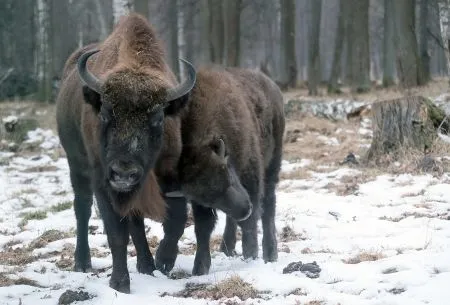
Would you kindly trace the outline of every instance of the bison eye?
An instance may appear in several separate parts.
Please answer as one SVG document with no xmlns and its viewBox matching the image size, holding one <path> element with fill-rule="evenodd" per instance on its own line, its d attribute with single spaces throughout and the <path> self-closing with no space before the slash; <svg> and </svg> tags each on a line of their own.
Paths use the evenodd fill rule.
<svg viewBox="0 0 450 305">
<path fill-rule="evenodd" d="M 99 112 L 99 117 L 101 122 L 103 123 L 107 123 L 108 119 L 107 118 L 104 114 L 100 113 Z"/>
<path fill-rule="evenodd" d="M 152 120 L 151 125 L 151 126 L 157 128 L 155 127 L 160 127 L 162 125 L 163 121 L 163 117 L 161 116 L 156 119 Z"/>
</svg>

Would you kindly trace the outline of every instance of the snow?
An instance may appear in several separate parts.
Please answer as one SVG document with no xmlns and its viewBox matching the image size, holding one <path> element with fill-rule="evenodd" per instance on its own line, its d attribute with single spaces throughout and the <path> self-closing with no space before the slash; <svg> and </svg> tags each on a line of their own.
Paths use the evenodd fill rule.
<svg viewBox="0 0 450 305">
<path fill-rule="evenodd" d="M 286 225 L 302 237 L 289 241 L 282 241 L 279 235 L 279 249 L 289 248 L 289 253 L 280 251 L 278 262 L 265 264 L 261 258 L 253 261 L 244 261 L 241 256 L 230 258 L 217 251 L 212 251 L 212 265 L 209 275 L 173 280 L 156 271 L 153 277 L 136 273 L 136 256 L 127 255 L 131 281 L 131 295 L 119 293 L 107 286 L 111 269 L 111 256 L 103 230 L 103 225 L 94 208 L 90 224 L 93 228 L 89 238 L 91 249 L 97 249 L 101 255 L 91 257 L 95 273 L 79 273 L 56 266 L 66 245 L 75 245 L 75 218 L 72 208 L 59 211 L 50 208 L 73 199 L 66 158 L 53 159 L 51 151 L 60 145 L 52 131 L 36 130 L 29 133 L 30 141 L 39 142 L 42 151 L 29 156 L 0 151 L 0 159 L 9 161 L 0 163 L 0 248 L 12 243 L 14 249 L 26 247 L 44 232 L 53 229 L 68 233 L 67 237 L 50 243 L 31 252 L 36 260 L 19 268 L 0 263 L 0 272 L 6 272 L 10 278 L 24 277 L 36 281 L 41 287 L 22 285 L 0 287 L 0 304 L 56 304 L 60 295 L 68 289 L 76 290 L 80 288 L 96 297 L 78 304 L 156 304 L 303 304 L 309 301 L 322 301 L 326 304 L 360 305 L 409 304 L 447 304 L 450 294 L 450 223 L 448 219 L 450 194 L 448 174 L 437 177 L 430 175 L 381 175 L 372 181 L 360 184 L 357 192 L 347 196 L 338 196 L 328 184 L 340 185 L 343 177 L 363 174 L 362 170 L 343 167 L 327 172 L 314 172 L 306 179 L 282 180 L 278 185 L 276 224 L 279 234 Z M 187 282 L 216 283 L 233 275 L 238 275 L 258 289 L 271 291 L 262 298 L 241 301 L 236 297 L 228 303 L 223 300 L 211 300 L 160 296 L 163 292 L 172 293 L 182 290 Z M 300 272 L 282 274 L 283 268 L 293 261 L 311 262 L 316 261 L 322 270 L 318 278 L 312 279 Z M 191 272 L 194 259 L 193 254 L 178 254 L 175 269 Z M 189 225 L 179 243 L 181 250 L 195 245 L 194 227 Z M 147 236 L 161 239 L 163 235 L 162 225 L 146 219 Z M 293 163 L 283 161 L 282 170 L 287 172 L 310 165 L 313 160 L 303 159 Z M 347 261 L 362 253 L 377 254 L 379 259 L 352 264 Z M 24 213 L 46 211 L 45 219 L 31 219 L 25 224 L 21 224 Z M 225 215 L 219 212 L 219 219 L 212 236 L 223 234 Z M 287 295 L 296 288 L 301 288 L 305 295 Z M 236 246 L 237 253 L 242 254 L 241 241 Z M 41 171 L 29 170 L 40 167 L 45 169 Z M 258 238 L 261 246 L 261 231 Z M 130 244 L 128 250 L 135 248 Z"/>
</svg>

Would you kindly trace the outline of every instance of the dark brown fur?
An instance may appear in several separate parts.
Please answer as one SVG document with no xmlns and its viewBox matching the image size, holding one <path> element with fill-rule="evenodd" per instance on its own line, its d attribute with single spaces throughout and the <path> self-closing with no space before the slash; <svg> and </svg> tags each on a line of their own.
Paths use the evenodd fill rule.
<svg viewBox="0 0 450 305">
<path fill-rule="evenodd" d="M 63 73 L 59 108 L 61 116 L 79 122 L 88 156 L 92 164 L 99 163 L 98 136 L 99 124 L 97 114 L 93 111 L 91 106 L 83 102 L 80 80 L 76 68 L 76 62 L 82 53 L 94 47 L 100 48 L 100 52 L 94 56 L 96 60 L 88 62 L 88 68 L 102 79 L 118 71 L 124 71 L 116 74 L 114 78 L 109 80 L 108 86 L 115 88 L 116 96 L 110 100 L 118 101 L 129 100 L 138 102 L 143 99 L 129 99 L 130 94 L 138 96 L 148 94 L 150 101 L 159 101 L 158 97 L 151 97 L 155 88 L 169 87 L 175 85 L 175 77 L 164 60 L 162 48 L 159 44 L 153 29 L 148 33 L 148 23 L 138 15 L 131 15 L 130 18 L 124 18 L 119 22 L 110 36 L 102 44 L 91 44 L 76 51 L 67 60 Z M 132 209 L 147 217 L 161 222 L 165 215 L 165 202 L 160 193 L 153 191 L 159 189 L 155 175 L 151 174 L 142 189 L 129 204 L 122 206 L 120 213 L 123 217 Z M 125 121 L 142 120 L 148 108 L 152 108 L 158 105 L 135 105 L 135 112 L 127 112 L 131 105 L 118 103 L 112 106 L 117 112 L 117 117 Z M 152 194 L 152 196 L 145 196 L 141 194 Z M 172 122 L 164 123 L 170 126 Z M 160 94 L 165 95 L 164 89 Z M 125 137 L 127 130 L 123 130 Z M 169 122 L 173 118 L 167 118 Z M 148 187 L 151 192 L 144 188 Z"/>
<path fill-rule="evenodd" d="M 263 254 L 265 262 L 277 260 L 276 234 L 274 221 L 275 213 L 275 191 L 282 158 L 282 142 L 285 124 L 282 94 L 276 84 L 260 72 L 246 69 L 232 68 L 216 69 L 200 69 L 197 74 L 197 83 L 191 93 L 186 112 L 182 119 L 182 133 L 183 149 L 178 169 L 183 192 L 191 201 L 196 225 L 197 251 L 192 274 L 199 275 L 208 273 L 211 260 L 209 250 L 209 239 L 215 223 L 215 214 L 211 209 L 218 208 L 239 216 L 239 211 L 245 208 L 241 205 L 233 205 L 233 200 L 224 200 L 221 196 L 229 185 L 236 185 L 237 201 L 245 203 L 246 199 L 240 188 L 242 185 L 253 206 L 253 213 L 249 218 L 239 223 L 243 230 L 243 253 L 245 258 L 256 258 L 258 252 L 256 224 L 262 213 L 263 229 Z M 170 254 L 170 250 L 175 248 L 167 245 L 166 236 L 157 252 L 156 265 L 167 273 L 173 265 L 177 254 Z M 228 255 L 233 255 L 236 241 L 236 221 L 227 216 L 227 224 L 221 249 Z M 225 144 L 228 162 L 223 158 L 218 157 L 217 148 L 218 139 L 222 139 Z M 169 218 L 165 223 L 172 222 L 173 226 L 179 225 Z M 236 179 L 229 178 L 234 175 Z"/>
<path fill-rule="evenodd" d="M 151 274 L 156 268 L 146 240 L 143 216 L 159 221 L 165 220 L 167 206 L 161 192 L 166 186 L 159 181 L 176 181 L 176 165 L 181 152 L 180 118 L 176 114 L 184 106 L 186 98 L 184 93 L 170 101 L 166 99 L 169 90 L 179 85 L 164 58 L 164 53 L 154 30 L 144 18 L 134 13 L 121 19 L 109 37 L 101 43 L 89 45 L 74 52 L 68 59 L 64 68 L 62 83 L 57 102 L 57 118 L 60 140 L 67 154 L 75 197 L 74 206 L 77 222 L 77 244 L 75 252 L 75 270 L 85 272 L 92 268 L 88 242 L 88 223 L 91 213 L 92 195 L 95 194 L 105 227 L 113 258 L 113 269 L 110 281 L 110 287 L 122 292 L 130 292 L 129 277 L 126 261 L 126 249 L 130 233 L 137 251 L 137 268 L 140 273 Z M 95 48 L 101 50 L 88 60 L 87 66 L 91 73 L 101 81 L 101 87 L 83 85 L 77 66 L 78 59 L 86 52 Z M 120 169 L 125 176 L 130 168 L 138 170 L 130 187 L 114 186 L 118 173 L 112 166 L 123 162 Z"/>
</svg>

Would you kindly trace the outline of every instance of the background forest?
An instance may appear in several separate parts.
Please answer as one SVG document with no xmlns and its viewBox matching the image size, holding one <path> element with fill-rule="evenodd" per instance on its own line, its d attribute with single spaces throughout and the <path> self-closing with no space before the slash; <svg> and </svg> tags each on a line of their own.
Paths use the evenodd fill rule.
<svg viewBox="0 0 450 305">
<path fill-rule="evenodd" d="M 223 65 L 259 68 L 276 80 L 283 90 L 306 85 L 310 95 L 318 94 L 318 85 L 324 85 L 331 93 L 338 93 L 343 84 L 355 92 L 364 92 L 379 86 L 390 86 L 398 83 L 406 88 L 427 83 L 431 77 L 447 75 L 446 59 L 440 31 L 440 0 L 269 0 L 130 0 L 1 0 L 0 5 L 0 87 L 0 100 L 10 99 L 14 97 L 35 99 L 47 102 L 53 101 L 65 60 L 76 48 L 105 38 L 111 31 L 118 18 L 128 11 L 136 11 L 147 16 L 163 39 L 171 65 L 178 76 L 180 67 L 177 58 L 186 58 L 196 65 L 213 63 Z"/>
</svg>

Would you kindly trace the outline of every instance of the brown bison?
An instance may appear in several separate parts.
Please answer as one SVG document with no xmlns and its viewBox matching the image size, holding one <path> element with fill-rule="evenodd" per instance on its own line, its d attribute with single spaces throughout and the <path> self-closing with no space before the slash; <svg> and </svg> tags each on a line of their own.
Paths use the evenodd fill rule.
<svg viewBox="0 0 450 305">
<path fill-rule="evenodd" d="M 177 140 L 176 134 L 179 129 L 179 119 L 177 115 L 186 103 L 187 97 L 195 82 L 196 73 L 192 65 L 185 61 L 188 74 L 187 81 L 178 85 L 176 79 L 166 63 L 163 50 L 154 31 L 144 18 L 135 13 L 121 19 L 109 37 L 101 43 L 87 46 L 74 52 L 67 61 L 64 69 L 61 88 L 57 100 L 57 121 L 59 137 L 67 155 L 74 194 L 74 207 L 77 223 L 77 238 L 74 270 L 85 272 L 92 268 L 88 240 L 88 222 L 91 215 L 92 197 L 95 193 L 111 250 L 113 262 L 110 287 L 122 292 L 130 292 L 130 281 L 127 266 L 127 247 L 130 233 L 137 252 L 137 271 L 151 275 L 155 268 L 153 257 L 149 250 L 145 234 L 143 216 L 161 220 L 166 213 L 166 203 L 161 195 L 154 167 L 167 174 L 160 176 L 164 181 L 168 181 L 181 150 L 181 139 Z M 170 135 L 170 142 L 163 142 L 166 134 Z M 170 192 L 172 186 L 161 185 Z"/>
<path fill-rule="evenodd" d="M 209 243 L 211 234 L 216 222 L 215 209 L 221 210 L 227 214 L 227 220 L 221 248 L 227 255 L 233 255 L 235 251 L 237 223 L 242 228 L 243 258 L 258 258 L 257 222 L 262 216 L 263 232 L 263 257 L 266 262 L 276 261 L 278 256 L 275 222 L 276 197 L 275 191 L 282 160 L 282 142 L 285 124 L 282 94 L 276 84 L 262 73 L 246 69 L 228 68 L 226 69 L 198 70 L 196 84 L 190 95 L 186 112 L 182 118 L 182 136 L 183 148 L 178 168 L 182 192 L 174 192 L 166 195 L 174 196 L 185 195 L 191 202 L 194 216 L 197 247 L 193 270 L 194 275 L 208 274 L 211 262 Z M 167 273 L 173 267 L 177 254 L 175 250 L 178 239 L 166 232 L 155 258 L 157 268 Z M 169 218 L 164 223 L 173 230 L 178 226 L 180 231 L 185 224 Z"/>
</svg>

